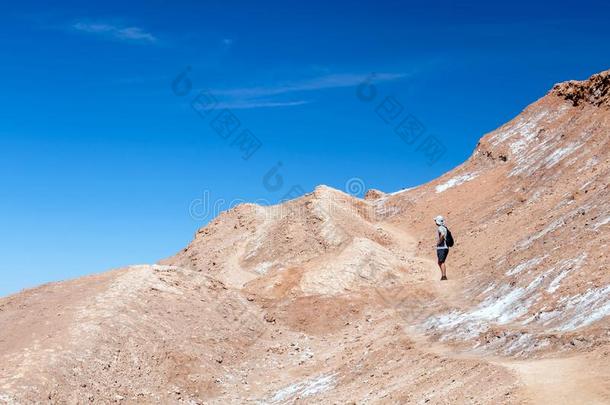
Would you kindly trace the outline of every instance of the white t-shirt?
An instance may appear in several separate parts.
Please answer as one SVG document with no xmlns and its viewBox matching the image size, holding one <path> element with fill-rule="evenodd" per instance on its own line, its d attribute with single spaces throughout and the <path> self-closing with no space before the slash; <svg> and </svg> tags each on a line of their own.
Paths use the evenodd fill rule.
<svg viewBox="0 0 610 405">
<path fill-rule="evenodd" d="M 437 249 L 448 249 L 446 242 L 447 233 L 447 229 L 444 225 L 440 225 L 439 227 L 438 225 L 437 238 Z M 441 234 L 443 238 L 443 242 L 441 244 Z"/>
</svg>

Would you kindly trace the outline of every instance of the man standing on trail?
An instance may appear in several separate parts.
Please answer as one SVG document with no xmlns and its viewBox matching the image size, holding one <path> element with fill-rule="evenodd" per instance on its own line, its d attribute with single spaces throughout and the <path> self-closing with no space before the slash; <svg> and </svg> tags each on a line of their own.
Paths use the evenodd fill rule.
<svg viewBox="0 0 610 405">
<path fill-rule="evenodd" d="M 445 224 L 444 218 L 442 216 L 438 215 L 434 220 L 437 227 L 437 242 L 436 246 L 438 262 L 439 267 L 441 271 L 441 280 L 447 280 L 446 274 L 446 270 L 445 261 L 448 255 L 449 248 L 452 244 L 451 242 L 448 247 L 448 230 Z"/>
</svg>

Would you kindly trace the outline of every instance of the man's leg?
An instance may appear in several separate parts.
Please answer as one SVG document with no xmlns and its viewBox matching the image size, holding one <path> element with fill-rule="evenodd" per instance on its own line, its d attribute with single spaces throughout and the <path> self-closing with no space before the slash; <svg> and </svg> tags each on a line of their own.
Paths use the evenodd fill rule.
<svg viewBox="0 0 610 405">
<path fill-rule="evenodd" d="M 447 251 L 443 249 L 437 249 L 436 251 L 436 255 L 438 259 L 438 267 L 441 271 L 441 280 L 447 280 L 447 274 L 445 268 L 445 260 L 447 257 Z"/>
<path fill-rule="evenodd" d="M 446 270 L 445 261 L 448 254 L 448 250 L 444 249 L 439 249 L 438 251 L 437 249 L 438 263 L 441 273 L 441 280 L 447 280 L 446 275 Z"/>
</svg>

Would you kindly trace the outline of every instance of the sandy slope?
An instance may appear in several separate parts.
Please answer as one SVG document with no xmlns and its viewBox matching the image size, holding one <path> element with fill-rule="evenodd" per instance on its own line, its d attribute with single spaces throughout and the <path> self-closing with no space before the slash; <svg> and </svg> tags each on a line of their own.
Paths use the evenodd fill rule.
<svg viewBox="0 0 610 405">
<path fill-rule="evenodd" d="M 609 73 L 605 72 L 586 81 L 561 84 L 510 122 L 484 137 L 468 161 L 435 181 L 407 191 L 390 194 L 371 192 L 365 201 L 324 186 L 301 198 L 271 208 L 245 204 L 224 213 L 200 230 L 186 249 L 156 265 L 133 266 L 76 280 L 42 286 L 0 300 L 0 403 L 80 403 L 87 402 L 170 403 L 481 403 L 610 403 L 609 352 L 610 276 L 608 270 L 610 111 L 608 104 Z M 458 243 L 449 255 L 449 282 L 440 282 L 433 249 L 434 233 L 431 218 L 439 213 L 446 216 Z"/>
</svg>

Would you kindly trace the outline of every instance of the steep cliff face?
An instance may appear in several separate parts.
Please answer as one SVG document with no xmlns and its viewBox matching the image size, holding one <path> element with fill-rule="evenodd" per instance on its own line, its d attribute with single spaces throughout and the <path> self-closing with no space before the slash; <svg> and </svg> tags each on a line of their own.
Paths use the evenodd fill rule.
<svg viewBox="0 0 610 405">
<path fill-rule="evenodd" d="M 610 109 L 608 105 L 608 71 L 584 81 L 561 83 L 511 121 L 482 138 L 469 161 L 428 184 L 391 194 L 371 190 L 363 200 L 324 186 L 296 200 L 268 208 L 246 203 L 222 214 L 198 232 L 186 248 L 156 265 L 132 266 L 104 274 L 38 287 L 0 300 L 0 403 L 107 401 L 215 403 L 373 402 L 385 403 L 514 403 L 564 401 L 587 403 L 607 401 L 610 295 L 608 244 L 610 240 Z M 435 259 L 433 216 L 444 214 L 457 242 L 448 259 L 449 282 L 439 282 Z"/>
</svg>

